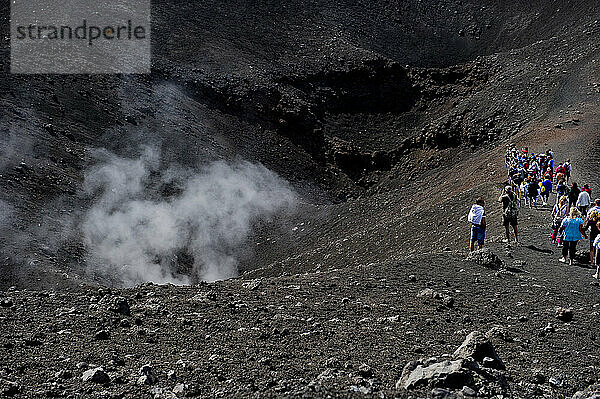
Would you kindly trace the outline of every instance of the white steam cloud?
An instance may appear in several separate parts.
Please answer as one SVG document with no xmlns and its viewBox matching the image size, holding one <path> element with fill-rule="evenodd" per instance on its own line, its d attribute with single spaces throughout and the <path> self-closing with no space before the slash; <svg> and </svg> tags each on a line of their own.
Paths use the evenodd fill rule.
<svg viewBox="0 0 600 399">
<path fill-rule="evenodd" d="M 209 164 L 199 173 L 179 167 L 171 167 L 165 170 L 160 170 L 160 153 L 148 148 L 139 159 L 124 159 L 104 150 L 96 150 L 93 155 L 100 161 L 85 174 L 85 192 L 94 201 L 83 219 L 82 230 L 93 270 L 126 286 L 146 282 L 184 284 L 190 283 L 190 275 L 202 280 L 213 281 L 237 276 L 238 257 L 252 232 L 252 227 L 258 220 L 266 220 L 281 212 L 289 211 L 294 206 L 295 196 L 284 180 L 261 165 L 242 162 L 231 164 L 216 162 Z M 180 271 L 182 258 L 187 259 L 191 270 Z"/>
</svg>

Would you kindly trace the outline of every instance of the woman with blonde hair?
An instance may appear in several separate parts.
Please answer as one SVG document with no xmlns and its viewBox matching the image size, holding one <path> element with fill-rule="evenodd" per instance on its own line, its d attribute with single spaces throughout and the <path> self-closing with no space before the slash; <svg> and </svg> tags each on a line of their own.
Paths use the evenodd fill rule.
<svg viewBox="0 0 600 399">
<path fill-rule="evenodd" d="M 593 243 L 596 254 L 595 262 L 596 266 L 596 272 L 594 276 L 597 280 L 599 278 L 600 266 L 600 235 L 598 235 Z M 596 226 L 600 231 L 600 221 L 599 221 Z"/>
<path fill-rule="evenodd" d="M 568 199 L 566 196 L 562 196 L 553 209 L 552 215 L 553 219 L 552 230 L 552 234 L 551 239 L 552 243 L 557 243 L 557 237 L 558 239 L 558 245 L 560 245 L 562 241 L 558 237 L 558 231 L 564 219 L 568 213 Z"/>
<path fill-rule="evenodd" d="M 588 219 L 584 227 L 585 230 L 590 229 L 590 235 L 589 233 L 590 243 L 590 264 L 593 265 L 595 264 L 595 249 L 594 242 L 600 233 L 598 229 L 597 225 L 600 220 L 600 214 L 597 210 L 593 210 L 588 214 Z"/>
<path fill-rule="evenodd" d="M 576 254 L 577 241 L 584 239 L 582 237 L 588 238 L 584 228 L 584 222 L 581 218 L 581 212 L 576 207 L 572 207 L 570 211 L 570 216 L 564 219 L 558 232 L 563 235 L 563 242 L 562 257 L 558 261 L 565 263 L 567 262 L 567 254 L 569 257 L 569 264 L 572 265 Z"/>
</svg>

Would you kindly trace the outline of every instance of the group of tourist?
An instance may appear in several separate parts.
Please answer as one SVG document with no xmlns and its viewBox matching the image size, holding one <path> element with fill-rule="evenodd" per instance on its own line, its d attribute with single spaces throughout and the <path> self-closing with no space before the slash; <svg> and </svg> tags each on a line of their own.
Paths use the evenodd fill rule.
<svg viewBox="0 0 600 399">
<path fill-rule="evenodd" d="M 554 154 L 551 150 L 538 154 L 530 153 L 528 147 L 518 150 L 514 147 L 510 147 L 506 153 L 505 159 L 508 172 L 509 181 L 518 197 L 520 205 L 524 204 L 530 208 L 537 208 L 539 198 L 543 205 L 547 205 L 551 194 L 554 188 L 554 180 L 559 184 L 568 184 L 571 177 L 572 166 L 569 159 L 559 165 L 555 168 Z"/>
<path fill-rule="evenodd" d="M 600 198 L 592 202 L 592 192 L 588 183 L 581 186 L 572 181 L 572 165 L 570 159 L 556 164 L 552 150 L 537 154 L 529 151 L 527 147 L 520 149 L 510 145 L 506 152 L 505 160 L 508 173 L 508 181 L 497 201 L 502 204 L 502 219 L 505 236 L 503 242 L 509 243 L 511 239 L 510 231 L 512 226 L 515 244 L 519 242 L 518 223 L 519 209 L 524 206 L 537 209 L 539 200 L 544 207 L 553 202 L 550 240 L 557 245 L 562 247 L 562 256 L 559 261 L 565 263 L 574 264 L 578 242 L 589 237 L 590 253 L 590 264 L 596 266 L 595 278 L 599 278 L 600 268 Z M 478 198 L 467 216 L 471 226 L 470 251 L 475 250 L 476 245 L 480 248 L 484 247 L 486 226 L 485 203 L 484 198 Z"/>
</svg>

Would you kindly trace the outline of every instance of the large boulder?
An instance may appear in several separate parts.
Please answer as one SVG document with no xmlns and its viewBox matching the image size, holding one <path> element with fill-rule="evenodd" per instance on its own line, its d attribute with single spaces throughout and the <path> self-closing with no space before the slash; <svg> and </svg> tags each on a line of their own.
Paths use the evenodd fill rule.
<svg viewBox="0 0 600 399">
<path fill-rule="evenodd" d="M 404 367 L 401 377 L 397 382 L 396 389 L 410 390 L 424 388 L 444 388 L 435 390 L 437 397 L 446 398 L 469 396 L 464 392 L 483 392 L 486 396 L 503 395 L 507 392 L 508 386 L 504 372 L 505 366 L 497 354 L 493 346 L 483 333 L 474 330 L 454 353 L 454 360 L 445 359 L 439 360 L 435 358 L 425 359 L 410 362 Z M 457 392 L 460 388 L 464 391 Z"/>
<path fill-rule="evenodd" d="M 454 353 L 454 358 L 459 359 L 467 359 L 471 358 L 484 366 L 500 370 L 505 370 L 505 366 L 493 347 L 492 343 L 488 340 L 484 334 L 478 331 L 474 331 L 469 334 L 461 345 Z"/>
<path fill-rule="evenodd" d="M 100 384 L 104 384 L 110 382 L 110 378 L 101 366 L 88 370 L 83 373 L 82 378 L 83 382 L 91 382 Z"/>
<path fill-rule="evenodd" d="M 472 261 L 480 265 L 491 269 L 496 270 L 500 269 L 504 267 L 504 263 L 497 255 L 487 248 L 482 249 L 473 251 L 465 258 L 469 261 Z"/>
<path fill-rule="evenodd" d="M 459 388 L 472 383 L 472 377 L 469 370 L 478 366 L 464 359 L 460 359 L 452 361 L 446 360 L 438 362 L 434 362 L 430 360 L 421 360 L 410 362 L 405 366 L 400 379 L 395 386 L 399 389 L 402 388 L 408 390 L 428 385 L 455 388 Z"/>
</svg>

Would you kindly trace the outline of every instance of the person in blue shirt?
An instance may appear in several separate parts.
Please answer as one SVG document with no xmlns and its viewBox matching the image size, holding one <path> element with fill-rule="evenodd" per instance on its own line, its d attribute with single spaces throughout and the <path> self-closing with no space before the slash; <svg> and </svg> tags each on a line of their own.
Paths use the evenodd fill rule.
<svg viewBox="0 0 600 399">
<path fill-rule="evenodd" d="M 547 205 L 549 198 L 550 195 L 552 191 L 553 185 L 551 180 L 547 175 L 546 177 L 541 184 L 541 195 L 543 203 L 543 205 Z"/>
<path fill-rule="evenodd" d="M 563 235 L 563 242 L 562 257 L 558 261 L 565 263 L 567 262 L 567 254 L 569 257 L 569 264 L 572 265 L 576 254 L 577 243 L 585 237 L 587 239 L 588 237 L 584 229 L 584 222 L 581 216 L 581 212 L 576 207 L 572 207 L 570 211 L 570 216 L 564 219 L 558 232 Z"/>
</svg>

